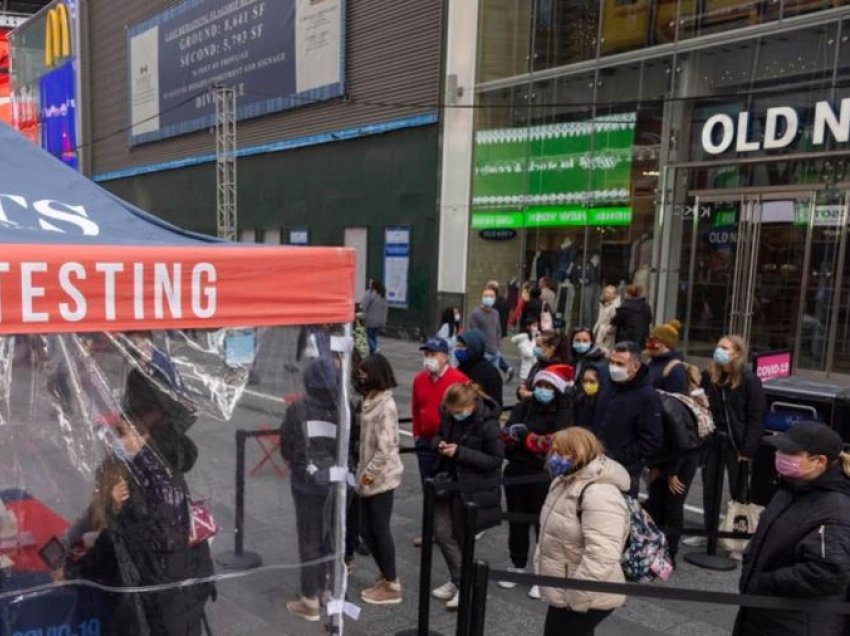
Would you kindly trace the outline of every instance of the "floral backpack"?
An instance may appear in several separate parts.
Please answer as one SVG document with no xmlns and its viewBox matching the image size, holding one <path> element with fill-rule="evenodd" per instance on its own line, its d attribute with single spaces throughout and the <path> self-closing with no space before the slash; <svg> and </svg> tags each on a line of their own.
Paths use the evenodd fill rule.
<svg viewBox="0 0 850 636">
<path fill-rule="evenodd" d="M 629 532 L 620 561 L 626 580 L 641 583 L 659 580 L 666 581 L 673 572 L 672 559 L 666 537 L 636 499 L 627 495 L 623 495 L 626 506 L 629 512 Z M 582 489 L 579 496 L 577 512 L 581 522 L 582 504 L 585 492 L 591 484 L 587 484 Z"/>
</svg>

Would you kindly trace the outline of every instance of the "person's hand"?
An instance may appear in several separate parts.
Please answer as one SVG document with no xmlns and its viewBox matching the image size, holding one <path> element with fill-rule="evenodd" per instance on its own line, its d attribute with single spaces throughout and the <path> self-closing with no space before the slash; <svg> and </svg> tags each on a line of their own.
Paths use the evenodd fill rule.
<svg viewBox="0 0 850 636">
<path fill-rule="evenodd" d="M 457 452 L 458 445 L 453 443 L 451 444 L 445 442 L 441 442 L 438 447 L 438 452 L 442 455 L 450 458 L 454 458 Z"/>
<path fill-rule="evenodd" d="M 111 494 L 113 506 L 114 510 L 120 510 L 130 497 L 129 485 L 127 484 L 126 480 L 122 479 L 113 487 Z"/>
<path fill-rule="evenodd" d="M 525 400 L 531 398 L 533 394 L 533 392 L 528 390 L 525 386 L 525 384 L 518 389 L 518 393 L 521 399 Z"/>
<path fill-rule="evenodd" d="M 363 474 L 361 478 L 361 484 L 368 487 L 374 483 L 374 479 L 370 476 L 367 474 Z"/>
<path fill-rule="evenodd" d="M 686 491 L 686 487 L 684 483 L 679 479 L 677 475 L 673 475 L 668 478 L 668 488 L 671 493 L 677 495 L 683 495 Z"/>
<path fill-rule="evenodd" d="M 748 457 L 738 452 L 737 457 L 737 461 L 740 463 L 747 463 L 751 461 L 751 458 Z"/>
</svg>

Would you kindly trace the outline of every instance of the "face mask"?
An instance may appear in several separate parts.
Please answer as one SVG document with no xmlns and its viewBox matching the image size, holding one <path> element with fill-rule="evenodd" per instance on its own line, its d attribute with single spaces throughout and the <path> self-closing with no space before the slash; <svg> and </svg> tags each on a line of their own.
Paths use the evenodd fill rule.
<svg viewBox="0 0 850 636">
<path fill-rule="evenodd" d="M 493 297 L 489 296 L 485 296 L 483 297 L 482 298 L 482 304 L 486 307 L 491 308 L 495 305 L 496 299 Z"/>
<path fill-rule="evenodd" d="M 541 347 L 537 346 L 535 346 L 533 350 L 533 353 L 535 357 L 538 361 L 545 361 L 546 357 L 545 359 L 544 353 Z"/>
<path fill-rule="evenodd" d="M 459 422 L 464 421 L 469 418 L 472 414 L 471 410 L 465 411 L 457 413 L 453 413 L 452 416 L 455 421 Z"/>
<path fill-rule="evenodd" d="M 727 350 L 720 347 L 717 347 L 714 352 L 713 357 L 714 361 L 719 365 L 724 366 L 729 364 L 731 360 L 730 354 Z"/>
<path fill-rule="evenodd" d="M 566 474 L 572 469 L 572 459 L 561 456 L 557 453 L 553 453 L 550 458 L 548 466 L 548 470 L 552 479 Z"/>
<path fill-rule="evenodd" d="M 441 368 L 441 362 L 436 358 L 432 357 L 428 357 L 423 359 L 423 364 L 424 368 L 430 372 L 435 374 L 439 372 Z"/>
<path fill-rule="evenodd" d="M 455 313 L 454 316 L 454 318 L 455 322 L 459 323 L 461 320 L 461 316 L 459 313 Z"/>
<path fill-rule="evenodd" d="M 599 390 L 599 384 L 596 382 L 586 382 L 582 384 L 582 388 L 585 395 L 589 396 L 593 396 L 597 394 Z"/>
<path fill-rule="evenodd" d="M 553 401 L 555 396 L 555 390 L 542 387 L 535 387 L 533 393 L 534 397 L 537 401 L 542 403 L 547 404 Z"/>
<path fill-rule="evenodd" d="M 615 366 L 611 365 L 609 368 L 610 377 L 613 382 L 620 383 L 627 381 L 629 378 L 629 372 L 625 367 Z"/>
<path fill-rule="evenodd" d="M 803 457 L 795 456 L 777 452 L 775 456 L 775 467 L 778 473 L 786 478 L 795 479 L 803 478 L 808 472 L 802 468 Z"/>
<path fill-rule="evenodd" d="M 583 342 L 573 342 L 573 349 L 579 354 L 584 354 L 588 352 L 591 347 L 591 343 Z"/>
<path fill-rule="evenodd" d="M 470 353 L 468 349 L 456 349 L 455 352 L 455 357 L 459 363 L 464 363 L 470 359 Z"/>
<path fill-rule="evenodd" d="M 111 454 L 120 461 L 127 462 L 131 461 L 133 458 L 126 449 L 118 436 L 114 431 L 110 430 L 104 433 L 104 439 Z"/>
</svg>

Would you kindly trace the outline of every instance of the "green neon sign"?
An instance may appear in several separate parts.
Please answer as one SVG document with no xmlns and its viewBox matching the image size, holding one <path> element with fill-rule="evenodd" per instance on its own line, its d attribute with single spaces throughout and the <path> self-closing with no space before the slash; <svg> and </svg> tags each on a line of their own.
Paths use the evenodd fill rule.
<svg viewBox="0 0 850 636">
<path fill-rule="evenodd" d="M 538 207 L 530 208 L 524 212 L 501 212 L 497 211 L 483 212 L 473 212 L 472 217 L 472 229 L 508 229 L 566 227 L 604 226 L 629 226 L 632 221 L 632 209 L 628 206 L 587 208 L 577 207 Z"/>
</svg>

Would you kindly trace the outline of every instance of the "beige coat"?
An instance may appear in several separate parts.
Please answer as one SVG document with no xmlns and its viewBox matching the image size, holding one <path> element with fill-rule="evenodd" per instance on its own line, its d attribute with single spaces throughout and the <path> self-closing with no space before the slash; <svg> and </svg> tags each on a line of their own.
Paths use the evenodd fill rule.
<svg viewBox="0 0 850 636">
<path fill-rule="evenodd" d="M 626 581 L 619 561 L 629 532 L 629 514 L 622 495 L 630 488 L 630 475 L 620 464 L 605 456 L 600 456 L 576 473 L 555 479 L 551 486 L 541 514 L 540 538 L 535 559 L 535 568 L 538 575 L 618 583 Z M 552 606 L 584 612 L 590 609 L 611 610 L 624 604 L 625 596 L 554 588 L 541 588 L 543 599 Z M 577 515 L 578 499 L 583 488 L 589 484 L 583 499 L 581 521 Z"/>
<path fill-rule="evenodd" d="M 395 489 L 401 484 L 403 468 L 399 453 L 398 428 L 398 416 L 397 407 L 391 391 L 386 390 L 371 398 L 366 398 L 362 407 L 358 474 L 356 478 L 358 495 L 368 497 Z M 368 486 L 363 485 L 361 478 L 366 474 L 374 481 Z"/>
<path fill-rule="evenodd" d="M 611 322 L 615 314 L 621 303 L 621 299 L 618 295 L 614 300 L 608 303 L 600 303 L 600 309 L 598 318 L 593 331 L 595 343 L 610 352 L 616 342 L 616 329 L 612 327 Z"/>
</svg>

